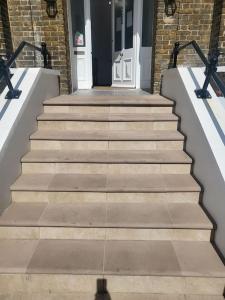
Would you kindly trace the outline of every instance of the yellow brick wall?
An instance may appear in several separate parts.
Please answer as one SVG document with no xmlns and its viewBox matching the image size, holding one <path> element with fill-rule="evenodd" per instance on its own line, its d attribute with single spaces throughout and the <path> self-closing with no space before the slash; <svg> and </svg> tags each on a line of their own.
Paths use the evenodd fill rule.
<svg viewBox="0 0 225 300">
<path fill-rule="evenodd" d="M 177 11 L 174 17 L 166 17 L 164 10 L 165 7 L 164 0 L 157 0 L 157 10 L 155 34 L 156 38 L 155 46 L 154 69 L 154 75 L 153 80 L 154 92 L 158 92 L 160 88 L 160 80 L 163 70 L 167 69 L 170 59 L 171 52 L 176 41 L 179 41 L 182 45 L 192 40 L 196 40 L 207 55 L 209 48 L 213 14 L 214 0 L 183 0 L 177 1 Z M 179 57 L 179 63 L 186 64 L 192 64 L 194 62 L 200 65 L 200 61 L 192 50 L 187 50 Z"/>
<path fill-rule="evenodd" d="M 170 56 L 175 42 L 178 41 L 183 44 L 192 40 L 196 40 L 206 54 L 218 45 L 225 50 L 225 0 L 176 0 L 177 6 L 177 11 L 174 17 L 167 18 L 164 11 L 165 5 L 164 0 L 156 0 L 155 11 L 155 39 L 153 53 L 152 84 L 154 92 L 160 91 L 160 81 L 163 70 L 167 69 L 170 60 Z M 71 85 L 68 34 L 66 10 L 66 0 L 57 0 L 58 9 L 58 13 L 55 19 L 50 19 L 46 13 L 46 2 L 43 0 L 8 0 L 8 9 L 13 46 L 14 50 L 23 39 L 39 46 L 42 41 L 47 43 L 49 49 L 52 55 L 52 67 L 61 71 L 61 93 L 67 93 L 71 91 Z M 23 53 L 18 61 L 18 66 L 39 66 L 42 62 L 39 54 L 34 55 L 32 51 L 28 50 Z M 200 61 L 195 53 L 191 50 L 187 48 L 180 56 L 179 63 L 189 65 L 201 65 Z M 2 39 L 2 24 L 0 19 L 0 51 L 5 52 L 4 39 Z M 1 3 L 6 2 L 6 0 L 1 0 Z"/>
<path fill-rule="evenodd" d="M 68 58 L 67 35 L 65 27 L 65 21 L 66 23 L 64 12 L 66 11 L 65 6 L 65 0 L 57 0 L 58 15 L 53 19 L 48 17 L 46 11 L 46 2 L 43 0 L 8 0 L 8 4 L 9 16 L 11 28 L 13 45 L 14 49 L 17 47 L 22 40 L 38 45 L 42 42 L 46 42 L 52 57 L 52 67 L 60 71 L 61 75 L 61 80 L 60 85 L 61 89 L 61 93 L 68 93 L 70 88 L 70 78 L 68 64 L 69 66 Z M 41 58 L 39 54 L 34 55 L 32 51 L 28 50 L 23 53 L 18 62 L 18 65 L 23 66 L 37 66 L 41 64 Z"/>
</svg>

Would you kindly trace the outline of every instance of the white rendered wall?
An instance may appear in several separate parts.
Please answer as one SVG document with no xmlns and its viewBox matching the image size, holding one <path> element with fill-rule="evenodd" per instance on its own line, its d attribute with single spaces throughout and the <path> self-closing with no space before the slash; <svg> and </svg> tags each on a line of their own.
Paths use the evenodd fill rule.
<svg viewBox="0 0 225 300">
<path fill-rule="evenodd" d="M 176 104 L 175 113 L 181 117 L 181 130 L 187 137 L 186 146 L 186 150 L 192 157 L 194 161 L 193 173 L 200 182 L 204 188 L 202 202 L 203 206 L 207 211 L 214 221 L 217 227 L 215 233 L 215 242 L 218 248 L 225 258 L 225 110 L 219 98 L 215 94 L 210 86 L 209 90 L 212 96 L 212 100 L 206 100 L 198 99 L 193 91 L 197 88 L 202 87 L 205 78 L 204 73 L 204 69 L 200 68 L 179 68 L 165 71 L 162 84 L 162 95 L 168 98 L 175 100 Z"/>
<path fill-rule="evenodd" d="M 29 150 L 29 136 L 36 130 L 37 126 L 36 118 L 43 110 L 42 102 L 46 99 L 59 95 L 59 83 L 58 79 L 59 73 L 56 71 L 37 68 L 26 69 L 21 68 L 17 69 L 12 69 L 13 76 L 12 81 L 13 86 L 18 88 L 22 93 L 19 99 L 7 100 L 4 98 L 8 90 L 7 87 L 0 96 L 0 211 L 10 204 L 10 187 L 12 184 L 21 173 L 21 165 L 20 161 L 22 156 Z"/>
</svg>

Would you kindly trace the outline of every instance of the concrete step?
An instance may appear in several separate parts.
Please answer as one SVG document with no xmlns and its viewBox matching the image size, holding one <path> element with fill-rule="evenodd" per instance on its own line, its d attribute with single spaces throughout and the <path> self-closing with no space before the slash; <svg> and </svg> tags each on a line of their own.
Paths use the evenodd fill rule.
<svg viewBox="0 0 225 300">
<path fill-rule="evenodd" d="M 134 106 L 138 107 L 147 106 L 160 106 L 165 107 L 169 106 L 174 106 L 174 102 L 163 97 L 159 95 L 131 95 L 127 96 L 117 95 L 90 95 L 92 96 L 84 95 L 62 95 L 57 97 L 49 99 L 44 101 L 45 106 L 52 106 L 58 105 L 63 106 L 67 105 L 72 106 L 88 106 L 92 105 L 97 106 Z"/>
<path fill-rule="evenodd" d="M 44 113 L 38 117 L 38 125 L 39 129 L 44 129 L 73 130 L 94 130 L 92 129 L 105 130 L 109 129 L 116 130 L 176 130 L 178 122 L 178 117 L 173 114 L 159 113 L 152 114 L 128 113 L 119 114 L 111 113 Z"/>
<path fill-rule="evenodd" d="M 159 192 L 140 192 L 136 193 L 132 192 L 127 193 L 127 192 L 120 193 L 100 192 L 63 192 L 55 191 L 57 192 L 47 191 L 16 191 L 12 191 L 12 201 L 21 203 L 26 202 L 40 202 L 59 203 L 90 202 L 94 203 L 99 202 L 103 203 L 108 201 L 111 202 L 122 203 L 120 202 L 133 203 L 153 203 L 157 201 L 166 203 L 170 202 L 175 203 L 199 203 L 199 192 Z"/>
<path fill-rule="evenodd" d="M 50 173 L 52 174 L 59 173 L 68 174 L 66 173 L 75 174 L 128 174 L 126 173 L 133 174 L 190 174 L 191 166 L 190 164 L 131 164 L 123 164 L 85 163 L 22 163 L 22 172 L 25 174 L 30 174 L 35 173 L 40 174 Z"/>
<path fill-rule="evenodd" d="M 118 113 L 116 114 L 124 113 L 122 114 L 129 113 L 127 114 L 135 113 L 144 114 L 149 113 L 167 113 L 169 114 L 173 112 L 173 107 L 171 106 L 119 106 L 121 105 L 113 106 L 103 106 L 98 106 L 91 104 L 93 105 L 88 106 L 84 105 L 45 105 L 44 108 L 44 112 L 47 113 L 101 113 Z"/>
<path fill-rule="evenodd" d="M 174 114 L 158 113 L 153 113 L 149 114 L 145 113 L 141 114 L 135 113 L 123 113 L 119 114 L 113 113 L 88 113 L 84 114 L 78 113 L 44 113 L 37 117 L 38 122 L 39 121 L 83 121 L 106 122 L 154 122 L 166 121 L 170 122 L 174 121 L 178 121 L 178 117 Z"/>
<path fill-rule="evenodd" d="M 90 131 L 88 130 L 82 131 L 70 130 L 39 130 L 31 136 L 31 148 L 36 150 L 41 149 L 50 150 L 82 150 L 86 149 L 99 150 L 154 150 L 158 149 L 161 150 L 183 150 L 184 136 L 176 131 L 168 131 L 160 130 L 144 131 L 138 130 L 134 131 L 112 130 L 94 130 Z"/>
<path fill-rule="evenodd" d="M 93 299 L 102 300 L 224 300 L 224 297 L 220 296 L 216 296 L 210 295 L 211 296 L 199 295 L 187 295 L 163 294 L 129 293 L 111 293 L 110 295 L 107 291 L 105 294 L 99 293 L 100 294 L 94 293 L 84 293 L 80 292 L 74 293 L 49 293 L 48 292 L 44 293 L 29 293 L 17 292 L 19 293 L 4 294 L 0 294 L 0 299 L 9 300 L 43 300 L 41 299 L 50 300 L 95 300 Z"/>
<path fill-rule="evenodd" d="M 138 130 L 139 131 L 119 130 L 87 130 L 83 131 L 55 130 L 39 130 L 31 135 L 31 140 L 56 140 L 61 141 L 59 140 L 75 141 L 73 140 L 82 141 L 184 141 L 184 136 L 177 131 L 151 131 L 147 132 Z"/>
<path fill-rule="evenodd" d="M 42 174 L 41 176 L 37 174 L 26 174 L 21 176 L 11 188 L 13 201 L 18 202 L 61 202 L 65 203 L 72 202 L 124 202 L 129 203 L 133 202 L 138 203 L 161 201 L 166 202 L 188 202 L 197 203 L 199 199 L 200 188 L 190 175 L 169 175 L 156 174 L 150 175 L 146 174 L 142 175 L 120 175 L 104 174 L 100 175 L 68 174 Z"/>
<path fill-rule="evenodd" d="M 168 192 L 200 192 L 201 188 L 192 177 L 192 176 L 184 174 L 126 174 L 126 177 L 122 174 L 77 174 L 43 174 L 40 176 L 37 174 L 22 174 L 11 187 L 11 191 L 27 191 L 76 192 L 100 192 L 127 193 L 131 192 L 135 193 Z"/>
<path fill-rule="evenodd" d="M 124 150 L 120 151 L 112 150 L 88 150 L 76 151 L 42 150 L 33 150 L 25 155 L 22 159 L 22 163 L 39 163 L 43 162 L 62 163 L 68 162 L 69 163 L 111 163 L 115 164 L 128 163 L 135 163 L 142 164 L 149 163 L 156 164 L 160 163 L 173 164 L 188 164 L 192 163 L 192 159 L 183 151 L 177 151 L 153 150 L 149 151 L 141 150 L 136 151 L 134 150 Z"/>
<path fill-rule="evenodd" d="M 159 141 L 155 140 L 145 141 L 99 141 L 69 140 L 71 141 L 65 140 L 41 140 L 35 139 L 37 140 L 31 139 L 31 150 L 62 150 L 60 151 L 68 150 L 88 150 L 86 149 L 93 150 L 151 150 L 183 150 L 184 146 L 184 140 L 176 141 L 173 140 L 169 141 Z"/>
<path fill-rule="evenodd" d="M 212 225 L 199 205 L 195 204 L 179 203 L 133 203 L 129 204 L 125 203 L 66 203 L 60 204 L 54 203 L 49 203 L 14 203 L 0 216 L 0 239 L 8 238 L 15 239 L 82 239 L 133 240 L 180 240 L 209 241 L 212 229 Z"/>
<path fill-rule="evenodd" d="M 212 246 L 209 242 L 165 241 L 135 241 L 57 240 L 7 240 L 0 240 L 0 286 L 4 287 L 4 293 L 12 293 L 20 291 L 33 292 L 69 293 L 76 292 L 96 292 L 96 285 L 103 277 L 107 282 L 108 293 L 156 293 L 196 295 L 208 295 L 219 296 L 223 294 L 225 278 L 225 268 Z"/>
<path fill-rule="evenodd" d="M 175 103 L 158 95 L 143 96 L 107 96 L 103 95 L 93 96 L 74 96 L 61 96 L 51 99 L 44 101 L 44 111 L 47 113 L 110 113 L 171 113 L 173 109 L 174 104 Z"/>
<path fill-rule="evenodd" d="M 26 155 L 22 160 L 22 167 L 23 173 L 76 173 L 91 174 L 98 173 L 96 174 L 108 173 L 115 174 L 128 173 L 132 174 L 141 173 L 150 174 L 154 173 L 157 174 L 189 174 L 192 161 L 189 156 L 182 151 L 103 151 L 92 151 L 88 150 L 80 151 L 50 151 L 44 150 L 42 151 L 32 151 Z"/>
</svg>

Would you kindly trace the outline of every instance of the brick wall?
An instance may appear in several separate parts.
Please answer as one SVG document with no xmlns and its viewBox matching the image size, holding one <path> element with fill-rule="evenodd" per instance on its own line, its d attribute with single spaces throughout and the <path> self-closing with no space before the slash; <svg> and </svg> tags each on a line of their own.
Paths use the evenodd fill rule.
<svg viewBox="0 0 225 300">
<path fill-rule="evenodd" d="M 9 56 L 12 51 L 12 46 L 11 37 L 9 20 L 8 15 L 7 1 L 5 0 L 1 0 L 0 5 L 0 55 L 5 56 Z"/>
<path fill-rule="evenodd" d="M 0 55 L 5 55 L 5 42 L 3 29 L 3 25 L 1 13 L 0 14 Z M 1 6 L 0 8 L 1 10 Z"/>
<path fill-rule="evenodd" d="M 31 43 L 38 45 L 42 42 L 46 42 L 52 57 L 52 67 L 55 69 L 60 70 L 61 76 L 61 80 L 60 85 L 61 89 L 61 93 L 68 93 L 70 88 L 70 82 L 68 56 L 69 58 L 65 28 L 65 17 L 64 12 L 66 11 L 65 6 L 65 0 L 57 0 L 58 13 L 55 19 L 49 18 L 46 13 L 46 2 L 43 0 L 8 0 L 8 4 L 9 16 L 11 27 L 13 46 L 15 50 L 21 41 L 25 40 Z M 40 54 L 29 50 L 23 52 L 17 64 L 20 66 L 40 66 L 42 63 Z"/>
<path fill-rule="evenodd" d="M 160 88 L 160 79 L 163 70 L 167 69 L 169 63 L 171 51 L 175 42 L 179 41 L 183 44 L 195 39 L 207 55 L 209 49 L 214 5 L 214 0 L 201 0 L 197 1 L 193 0 L 187 0 L 177 1 L 177 11 L 174 17 L 166 17 L 164 11 L 165 5 L 163 0 L 157 0 L 157 4 L 156 27 L 155 61 L 154 72 L 154 92 L 158 92 Z M 183 64 L 192 64 L 194 62 L 199 65 L 200 61 L 194 53 L 193 51 L 188 49 L 180 58 L 179 62 Z"/>
<path fill-rule="evenodd" d="M 168 68 L 171 52 L 176 41 L 180 41 L 182 44 L 192 40 L 196 40 L 207 55 L 209 50 L 215 48 L 219 42 L 220 47 L 225 49 L 225 1 L 221 0 L 176 0 L 177 6 L 177 11 L 174 17 L 166 17 L 164 12 L 165 6 L 164 0 L 156 0 L 155 13 L 155 40 L 153 52 L 153 74 L 152 78 L 153 82 L 154 92 L 158 92 L 160 88 L 160 82 L 162 71 Z M 8 9 L 12 35 L 13 46 L 14 50 L 22 40 L 25 40 L 38 45 L 45 40 L 52 55 L 52 67 L 61 71 L 61 93 L 69 93 L 71 86 L 68 35 L 67 29 L 66 0 L 57 0 L 58 10 L 58 16 L 54 19 L 50 19 L 46 13 L 46 2 L 43 0 L 8 0 Z M 38 66 L 42 63 L 40 54 L 35 55 L 32 51 L 28 50 L 23 53 L 18 62 L 19 66 Z M 180 54 L 179 63 L 187 65 L 202 65 L 197 55 L 190 48 Z M 1 17 L 0 18 L 0 51 L 4 52 L 6 47 L 2 28 Z M 1 7 L 3 2 L 7 0 L 1 0 Z M 4 22 L 4 28 L 7 23 Z"/>
<path fill-rule="evenodd" d="M 225 65 L 225 1 L 223 1 L 223 3 L 221 15 L 221 22 L 219 36 L 219 48 L 223 50 L 224 54 L 223 57 L 220 58 L 220 63 L 224 65 Z"/>
</svg>

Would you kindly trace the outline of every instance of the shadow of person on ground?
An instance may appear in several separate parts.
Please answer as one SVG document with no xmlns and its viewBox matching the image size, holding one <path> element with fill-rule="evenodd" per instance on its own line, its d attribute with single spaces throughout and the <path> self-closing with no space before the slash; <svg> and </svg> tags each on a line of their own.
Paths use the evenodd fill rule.
<svg viewBox="0 0 225 300">
<path fill-rule="evenodd" d="M 107 290 L 107 280 L 105 279 L 98 279 L 97 282 L 97 291 L 95 295 L 95 300 L 111 300 L 111 298 L 109 292 Z"/>
</svg>

